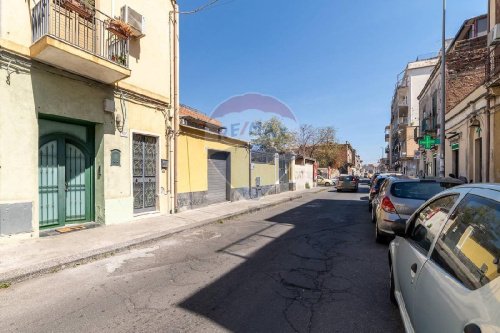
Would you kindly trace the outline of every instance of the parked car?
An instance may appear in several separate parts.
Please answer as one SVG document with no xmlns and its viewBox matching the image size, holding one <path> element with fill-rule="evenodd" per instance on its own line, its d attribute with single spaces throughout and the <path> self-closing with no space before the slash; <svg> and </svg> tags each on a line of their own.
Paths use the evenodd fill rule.
<svg viewBox="0 0 500 333">
<path fill-rule="evenodd" d="M 382 242 L 387 239 L 394 236 L 393 225 L 396 224 L 405 225 L 407 219 L 427 200 L 436 194 L 445 190 L 451 187 L 463 184 L 460 180 L 452 178 L 437 178 L 415 179 L 396 177 L 388 177 L 384 182 L 380 188 L 379 194 L 375 197 L 372 203 L 372 219 L 375 224 L 375 238 L 377 242 Z"/>
<path fill-rule="evenodd" d="M 369 185 L 370 183 L 370 179 L 366 177 L 363 177 L 365 178 L 361 178 L 359 181 L 359 184 Z"/>
<path fill-rule="evenodd" d="M 338 181 L 336 185 L 337 192 L 341 192 L 347 190 L 356 191 L 354 192 L 358 191 L 358 186 L 359 180 L 356 176 L 346 175 L 340 175 Z"/>
<path fill-rule="evenodd" d="M 317 178 L 317 184 L 320 185 L 329 186 L 333 185 L 334 186 L 336 184 L 334 180 L 333 179 L 329 179 L 324 177 L 320 175 L 318 175 Z"/>
<path fill-rule="evenodd" d="M 398 305 L 406 332 L 499 332 L 500 325 L 500 184 L 470 184 L 456 187 L 440 193 L 429 200 L 414 213 L 403 228 L 394 228 L 397 236 L 389 245 L 390 282 L 390 300 Z"/>
<path fill-rule="evenodd" d="M 380 188 L 385 180 L 387 179 L 387 176 L 379 175 L 371 182 L 368 198 L 368 209 L 371 213 L 372 210 L 373 204 L 373 199 L 378 195 Z M 372 220 L 374 223 L 374 217 L 372 214 Z"/>
</svg>

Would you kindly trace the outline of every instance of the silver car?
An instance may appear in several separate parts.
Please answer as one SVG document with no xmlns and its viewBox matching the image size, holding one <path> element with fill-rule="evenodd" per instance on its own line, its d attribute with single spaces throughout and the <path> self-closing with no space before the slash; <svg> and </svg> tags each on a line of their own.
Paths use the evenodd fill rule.
<svg viewBox="0 0 500 333">
<path fill-rule="evenodd" d="M 359 181 L 357 177 L 356 176 L 348 175 L 340 175 L 338 181 L 336 184 L 337 193 L 338 192 L 344 191 L 348 190 L 357 192 L 358 190 L 359 185 Z"/>
<path fill-rule="evenodd" d="M 412 213 L 427 200 L 436 194 L 454 186 L 464 183 L 459 180 L 451 178 L 418 179 L 395 177 L 388 177 L 381 186 L 378 194 L 372 199 L 372 221 L 375 222 L 375 238 L 377 242 L 383 242 L 394 236 L 393 226 L 397 223 L 401 228 Z"/>
<path fill-rule="evenodd" d="M 500 185 L 479 184 L 475 185 L 470 184 L 456 187 L 440 193 L 428 201 L 411 216 L 404 228 L 395 228 L 396 238 L 390 243 L 389 250 L 390 278 L 390 300 L 399 306 L 406 332 L 500 332 Z"/>
</svg>

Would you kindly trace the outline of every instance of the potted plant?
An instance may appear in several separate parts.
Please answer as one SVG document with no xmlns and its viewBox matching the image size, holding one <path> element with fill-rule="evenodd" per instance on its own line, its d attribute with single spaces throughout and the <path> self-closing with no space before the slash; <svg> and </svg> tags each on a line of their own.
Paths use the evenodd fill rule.
<svg viewBox="0 0 500 333">
<path fill-rule="evenodd" d="M 129 38 L 129 37 L 132 33 L 132 28 L 126 23 L 125 22 L 118 19 L 109 19 L 107 20 L 106 21 L 107 25 L 106 29 L 120 38 L 125 39 Z"/>
<path fill-rule="evenodd" d="M 89 19 L 94 16 L 95 0 L 60 0 L 59 2 L 60 6 L 68 10 L 72 11 L 76 13 L 83 18 L 88 20 Z"/>
<path fill-rule="evenodd" d="M 126 66 L 127 60 L 125 55 L 124 54 L 118 55 L 114 54 L 110 56 L 112 61 L 121 65 Z"/>
</svg>

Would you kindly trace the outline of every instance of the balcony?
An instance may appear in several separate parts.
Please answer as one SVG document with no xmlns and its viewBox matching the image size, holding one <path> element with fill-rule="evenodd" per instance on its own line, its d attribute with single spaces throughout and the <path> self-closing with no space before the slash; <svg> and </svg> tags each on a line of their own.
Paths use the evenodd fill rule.
<svg viewBox="0 0 500 333">
<path fill-rule="evenodd" d="M 406 96 L 399 98 L 398 101 L 398 107 L 401 109 L 407 109 L 408 107 L 408 100 Z"/>
<path fill-rule="evenodd" d="M 385 134 L 385 142 L 389 142 L 390 135 L 389 134 Z"/>
<path fill-rule="evenodd" d="M 84 18 L 77 13 L 62 6 L 65 0 L 40 0 L 32 10 L 32 37 L 33 43 L 30 48 L 31 57 L 41 62 L 108 84 L 114 83 L 130 76 L 132 71 L 128 68 L 129 48 L 129 40 L 119 36 L 109 31 L 109 23 L 94 16 Z"/>
<path fill-rule="evenodd" d="M 420 135 L 427 134 L 436 134 L 438 126 L 437 121 L 437 117 L 435 116 L 428 116 L 422 120 L 421 131 Z"/>
</svg>

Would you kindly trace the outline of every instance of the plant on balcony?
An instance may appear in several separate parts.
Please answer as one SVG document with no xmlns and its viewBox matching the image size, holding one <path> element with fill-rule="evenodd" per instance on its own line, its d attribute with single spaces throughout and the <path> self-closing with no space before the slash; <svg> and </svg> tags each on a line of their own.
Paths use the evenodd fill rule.
<svg viewBox="0 0 500 333">
<path fill-rule="evenodd" d="M 107 25 L 106 29 L 115 35 L 119 38 L 125 39 L 129 38 L 132 33 L 132 29 L 130 25 L 118 19 L 109 19 L 106 21 Z"/>
<path fill-rule="evenodd" d="M 127 64 L 127 60 L 125 55 L 124 54 L 118 55 L 114 54 L 110 56 L 112 61 L 121 65 L 126 66 Z"/>
<path fill-rule="evenodd" d="M 95 6 L 95 0 L 60 0 L 59 2 L 60 6 L 68 10 L 72 11 L 76 13 L 83 18 L 87 20 L 94 16 Z"/>
</svg>

